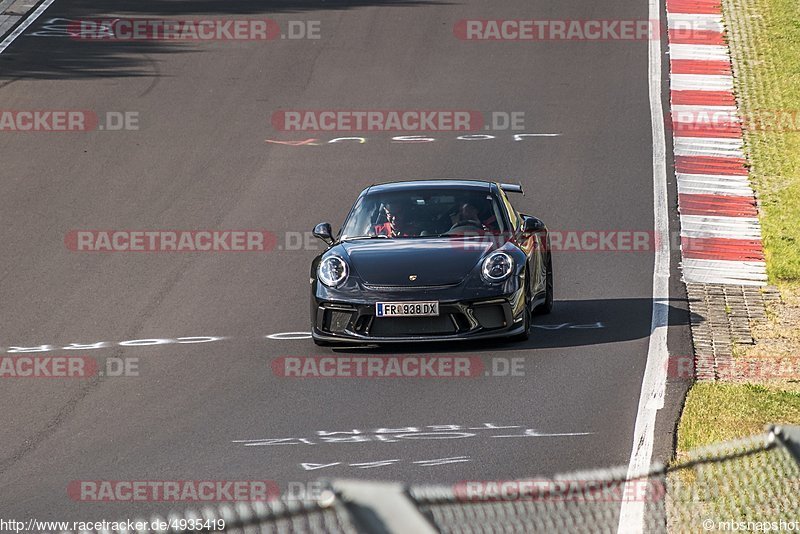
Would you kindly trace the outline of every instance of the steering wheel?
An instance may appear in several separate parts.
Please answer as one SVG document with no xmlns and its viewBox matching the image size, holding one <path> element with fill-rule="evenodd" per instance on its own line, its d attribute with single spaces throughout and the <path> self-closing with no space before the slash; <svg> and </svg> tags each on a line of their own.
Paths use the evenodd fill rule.
<svg viewBox="0 0 800 534">
<path fill-rule="evenodd" d="M 447 234 L 458 231 L 460 229 L 465 229 L 472 228 L 483 231 L 484 229 L 483 225 L 479 221 L 471 220 L 461 221 L 455 224 L 446 232 Z"/>
</svg>

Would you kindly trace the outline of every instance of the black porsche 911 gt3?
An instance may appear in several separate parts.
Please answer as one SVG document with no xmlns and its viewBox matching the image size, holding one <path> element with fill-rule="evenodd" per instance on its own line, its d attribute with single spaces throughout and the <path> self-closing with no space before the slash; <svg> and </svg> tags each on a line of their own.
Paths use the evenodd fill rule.
<svg viewBox="0 0 800 534">
<path fill-rule="evenodd" d="M 313 234 L 328 244 L 328 249 L 313 260 L 311 270 L 311 333 L 315 344 L 441 341 L 497 337 L 528 338 L 533 312 L 549 313 L 553 306 L 553 273 L 547 228 L 540 219 L 516 212 L 507 196 L 508 192 L 522 193 L 522 186 L 470 180 L 430 180 L 397 182 L 370 186 L 360 194 L 337 236 L 333 236 L 330 223 L 318 223 Z"/>
</svg>

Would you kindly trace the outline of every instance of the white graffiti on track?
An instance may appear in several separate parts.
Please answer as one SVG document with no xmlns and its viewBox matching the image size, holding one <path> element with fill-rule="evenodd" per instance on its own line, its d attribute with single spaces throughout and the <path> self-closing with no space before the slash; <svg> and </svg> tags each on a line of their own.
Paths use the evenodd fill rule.
<svg viewBox="0 0 800 534">
<path fill-rule="evenodd" d="M 88 37 L 96 38 L 104 35 L 113 36 L 113 31 L 111 26 L 106 24 L 92 25 L 85 30 L 80 20 L 64 18 L 51 18 L 42 22 L 41 26 L 34 31 L 26 34 L 26 36 L 39 37 L 73 38 Z"/>
<path fill-rule="evenodd" d="M 232 443 L 249 447 L 256 447 L 290 445 L 315 445 L 353 443 L 393 443 L 423 440 L 450 440 L 476 438 L 537 438 L 583 436 L 594 434 L 590 432 L 544 432 L 521 425 L 499 425 L 492 423 L 483 423 L 479 426 L 441 425 L 411 426 L 394 428 L 356 429 L 341 431 L 332 431 L 318 430 L 311 437 L 266 438 L 233 440 Z"/>
<path fill-rule="evenodd" d="M 193 344 L 214 342 L 223 340 L 228 338 L 216 336 L 187 336 L 189 337 L 167 338 L 149 338 L 128 340 L 111 343 L 104 341 L 85 343 L 70 343 L 65 345 L 59 346 L 48 344 L 25 346 L 16 345 L 4 348 L 0 348 L 0 352 L 13 353 L 40 353 L 64 350 L 78 350 L 82 351 L 102 349 L 114 347 L 138 348 L 177 344 Z"/>
<path fill-rule="evenodd" d="M 426 135 L 410 135 L 394 136 L 388 139 L 389 143 L 397 145 L 414 145 L 432 143 L 441 140 L 453 140 L 473 143 L 499 140 L 500 141 L 522 142 L 532 139 L 561 137 L 561 133 L 519 133 L 503 136 L 483 134 L 470 134 L 447 137 L 443 139 Z M 333 138 L 327 140 L 313 137 L 293 140 L 285 139 L 265 139 L 265 144 L 297 147 L 329 146 L 334 145 L 356 146 L 363 145 L 375 140 L 369 137 L 350 136 Z"/>
<path fill-rule="evenodd" d="M 278 340 L 288 340 L 309 339 L 312 337 L 310 332 L 300 331 L 302 332 L 290 332 L 276 333 L 265 336 L 267 339 Z"/>
<path fill-rule="evenodd" d="M 215 342 L 234 339 L 230 337 L 210 335 L 202 335 L 200 336 L 188 336 L 172 338 L 145 338 L 111 342 L 107 341 L 75 342 L 60 345 L 52 344 L 24 345 L 18 344 L 0 348 L 0 353 L 41 353 L 68 350 L 78 350 L 82 351 L 104 349 L 117 347 L 134 348 L 143 348 L 176 344 L 184 345 Z M 533 324 L 533 328 L 548 330 L 560 330 L 567 329 L 576 330 L 605 328 L 605 324 L 601 322 L 584 324 L 569 323 L 551 324 Z M 279 332 L 262 336 L 261 339 L 267 339 L 273 341 L 300 341 L 310 339 L 311 335 L 309 331 L 294 331 L 290 332 Z"/>
<path fill-rule="evenodd" d="M 299 465 L 306 471 L 311 471 L 330 468 L 338 466 L 347 467 L 351 467 L 359 469 L 371 469 L 391 466 L 405 462 L 401 459 L 388 459 L 369 462 L 349 463 L 343 461 L 326 463 L 303 462 Z M 452 464 L 470 462 L 471 458 L 468 456 L 455 456 L 450 457 L 422 460 L 407 461 L 404 463 L 410 463 L 422 467 L 433 467 Z"/>
<path fill-rule="evenodd" d="M 214 336 L 187 336 L 189 337 L 167 338 L 147 338 L 121 341 L 112 343 L 104 341 L 85 343 L 70 343 L 65 345 L 59 346 L 48 344 L 29 346 L 11 346 L 4 349 L 0 348 L 0 352 L 13 353 L 40 353 L 64 350 L 78 350 L 82 351 L 118 347 L 134 348 L 139 347 L 149 347 L 173 344 L 193 344 L 214 342 L 228 339 L 224 337 Z"/>
<path fill-rule="evenodd" d="M 601 322 L 594 322 L 596 323 L 580 324 L 571 323 L 551 324 L 533 324 L 532 327 L 535 328 L 549 330 L 574 329 L 601 329 L 606 326 Z"/>
</svg>

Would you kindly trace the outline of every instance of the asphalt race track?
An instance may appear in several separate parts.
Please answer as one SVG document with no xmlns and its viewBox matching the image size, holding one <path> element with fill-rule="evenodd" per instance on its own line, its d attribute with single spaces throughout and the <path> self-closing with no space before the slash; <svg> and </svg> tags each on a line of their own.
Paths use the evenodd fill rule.
<svg viewBox="0 0 800 534">
<path fill-rule="evenodd" d="M 308 268 L 323 243 L 298 246 L 296 238 L 324 220 L 338 229 L 358 192 L 371 183 L 414 178 L 475 178 L 523 182 L 527 195 L 513 197 L 519 210 L 541 217 L 552 230 L 653 232 L 653 143 L 648 95 L 648 41 L 469 42 L 455 38 L 452 27 L 461 18 L 648 19 L 646 0 L 486 1 L 254 1 L 56 0 L 0 57 L 0 108 L 134 112 L 139 128 L 120 131 L 0 133 L 0 251 L 1 356 L 18 356 L 13 347 L 45 347 L 40 355 L 77 355 L 134 362 L 139 375 L 59 379 L 0 379 L 0 509 L 5 516 L 60 520 L 123 518 L 172 508 L 164 503 L 77 503 L 66 491 L 73 480 L 273 480 L 280 486 L 321 478 L 361 478 L 442 483 L 553 474 L 629 463 L 650 332 L 654 255 L 649 251 L 564 251 L 554 254 L 556 311 L 538 319 L 530 341 L 335 350 L 336 354 L 468 355 L 481 357 L 487 369 L 521 357 L 525 376 L 487 376 L 463 379 L 300 379 L 275 376 L 270 364 L 276 357 L 335 354 L 306 339 L 272 339 L 271 334 L 308 331 Z M 489 132 L 494 139 L 462 139 L 454 132 L 429 133 L 432 142 L 397 142 L 392 132 L 367 132 L 365 142 L 327 142 L 354 134 L 279 132 L 271 125 L 272 112 L 283 109 L 471 109 L 483 112 L 524 112 L 525 130 Z M 195 42 L 86 42 L 68 37 L 66 21 L 102 17 L 185 18 L 272 18 L 283 28 L 290 21 L 320 21 L 320 39 Z M 68 250 L 66 235 L 79 229 L 264 229 L 277 237 L 270 252 L 190 253 L 93 253 Z M 669 353 L 690 354 L 685 298 L 672 265 Z M 681 389 L 670 387 L 656 433 L 656 458 L 669 453 Z M 323 436 L 390 436 L 407 427 L 406 438 L 332 441 Z M 556 135 L 513 138 L 519 133 Z"/>
</svg>

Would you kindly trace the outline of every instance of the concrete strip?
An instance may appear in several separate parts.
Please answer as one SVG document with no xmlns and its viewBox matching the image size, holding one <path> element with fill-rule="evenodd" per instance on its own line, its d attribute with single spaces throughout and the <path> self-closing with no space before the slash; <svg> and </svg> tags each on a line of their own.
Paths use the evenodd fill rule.
<svg viewBox="0 0 800 534">
<path fill-rule="evenodd" d="M 0 18 L 0 36 L 4 35 L 7 32 L 14 26 L 16 25 L 21 18 L 20 16 L 12 15 L 2 15 Z"/>
<path fill-rule="evenodd" d="M 7 8 L 5 14 L 16 15 L 24 15 L 35 7 L 36 2 L 32 0 L 18 0 L 11 5 L 11 6 Z"/>
<path fill-rule="evenodd" d="M 2 41 L 0 41 L 0 53 L 4 52 L 15 40 L 18 37 L 32 24 L 36 21 L 39 16 L 46 11 L 55 0 L 43 0 L 41 4 L 17 25 L 14 30 L 6 35 L 2 35 Z"/>
</svg>

